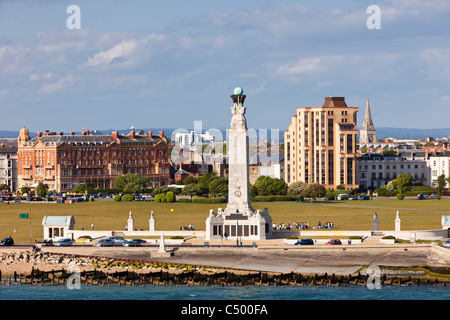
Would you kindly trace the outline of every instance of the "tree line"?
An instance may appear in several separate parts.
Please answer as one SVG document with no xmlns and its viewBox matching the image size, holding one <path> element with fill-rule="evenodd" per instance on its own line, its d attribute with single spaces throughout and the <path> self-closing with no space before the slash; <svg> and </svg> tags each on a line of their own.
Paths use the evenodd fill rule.
<svg viewBox="0 0 450 320">
<path fill-rule="evenodd" d="M 402 200 L 404 199 L 407 192 L 412 189 L 413 185 L 413 179 L 412 175 L 405 173 L 406 174 L 401 174 L 395 179 L 390 181 L 384 186 L 376 190 L 378 194 L 384 196 L 388 196 L 396 193 L 397 199 Z M 450 177 L 446 178 L 444 174 L 442 174 L 437 178 L 436 185 L 436 198 L 440 199 L 447 183 L 450 185 Z"/>
</svg>

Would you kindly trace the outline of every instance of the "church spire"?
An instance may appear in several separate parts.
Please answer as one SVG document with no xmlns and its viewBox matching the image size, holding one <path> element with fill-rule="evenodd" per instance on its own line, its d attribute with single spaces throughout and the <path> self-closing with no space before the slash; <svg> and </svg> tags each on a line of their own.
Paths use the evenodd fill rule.
<svg viewBox="0 0 450 320">
<path fill-rule="evenodd" d="M 362 129 L 371 130 L 375 130 L 372 119 L 371 114 L 369 99 L 368 97 L 366 107 L 365 116 L 363 124 Z"/>
<path fill-rule="evenodd" d="M 360 144 L 365 144 L 372 143 L 376 142 L 376 130 L 372 120 L 370 107 L 369 98 L 367 98 L 367 102 L 366 107 L 365 116 L 363 124 L 360 130 Z"/>
</svg>

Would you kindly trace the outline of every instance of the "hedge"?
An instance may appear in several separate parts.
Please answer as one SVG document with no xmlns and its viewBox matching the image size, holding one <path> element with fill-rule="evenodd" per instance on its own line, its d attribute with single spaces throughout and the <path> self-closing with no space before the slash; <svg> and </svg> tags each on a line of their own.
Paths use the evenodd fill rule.
<svg viewBox="0 0 450 320">
<path fill-rule="evenodd" d="M 217 203 L 225 203 L 227 202 L 226 198 L 218 197 L 213 198 L 199 197 L 194 197 L 192 200 L 193 203 L 206 203 L 210 204 Z"/>
<path fill-rule="evenodd" d="M 123 201 L 128 201 L 126 202 L 134 201 L 134 199 L 135 199 L 133 195 L 129 194 L 125 194 L 122 198 Z"/>
<path fill-rule="evenodd" d="M 115 200 L 113 201 L 121 201 L 122 199 L 121 195 L 115 195 L 113 199 Z"/>
<path fill-rule="evenodd" d="M 287 201 L 296 201 L 297 199 L 297 198 L 292 196 L 286 195 L 275 195 L 271 196 L 257 196 L 253 198 L 253 201 L 256 202 L 268 202 Z"/>
<path fill-rule="evenodd" d="M 160 193 L 156 195 L 155 198 L 155 202 L 166 202 L 166 197 L 164 193 Z"/>
<path fill-rule="evenodd" d="M 176 200 L 174 192 L 170 191 L 168 191 L 165 196 L 165 201 L 168 202 L 175 202 Z"/>
</svg>

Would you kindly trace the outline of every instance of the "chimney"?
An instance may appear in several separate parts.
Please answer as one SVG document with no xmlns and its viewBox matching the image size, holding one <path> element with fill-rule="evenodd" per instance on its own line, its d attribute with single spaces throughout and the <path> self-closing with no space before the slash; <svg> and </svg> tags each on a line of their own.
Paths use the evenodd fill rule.
<svg viewBox="0 0 450 320">
<path fill-rule="evenodd" d="M 45 130 L 44 134 L 47 136 L 49 132 L 49 130 Z"/>
<path fill-rule="evenodd" d="M 133 127 L 132 130 L 131 129 L 130 134 L 131 138 L 133 138 L 134 140 L 135 136 L 135 131 Z"/>
<path fill-rule="evenodd" d="M 153 135 L 153 132 L 152 131 L 148 131 L 148 135 L 151 139 Z"/>
<path fill-rule="evenodd" d="M 88 130 L 82 130 L 82 134 L 83 136 L 88 135 Z"/>
<path fill-rule="evenodd" d="M 113 131 L 112 133 L 112 137 L 116 140 L 118 140 L 118 138 L 119 132 L 117 131 Z"/>
<path fill-rule="evenodd" d="M 162 138 L 164 138 L 164 131 L 159 131 L 159 136 Z"/>
<path fill-rule="evenodd" d="M 38 132 L 37 134 L 38 138 L 42 137 L 43 135 L 43 133 L 42 132 Z"/>
<path fill-rule="evenodd" d="M 63 136 L 64 133 L 63 132 L 59 132 L 59 135 L 62 136 Z"/>
<path fill-rule="evenodd" d="M 72 136 L 75 135 L 75 132 L 70 132 L 71 137 Z"/>
</svg>

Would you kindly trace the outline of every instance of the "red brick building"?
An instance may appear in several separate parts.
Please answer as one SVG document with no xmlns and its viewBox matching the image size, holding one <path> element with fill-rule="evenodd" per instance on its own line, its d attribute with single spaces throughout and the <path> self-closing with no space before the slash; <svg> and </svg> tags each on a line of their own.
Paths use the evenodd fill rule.
<svg viewBox="0 0 450 320">
<path fill-rule="evenodd" d="M 170 165 L 168 157 L 168 145 L 162 130 L 155 136 L 151 130 L 146 134 L 137 134 L 133 127 L 129 134 L 120 134 L 116 131 L 109 135 L 101 135 L 93 134 L 87 130 L 83 130 L 81 135 L 76 135 L 72 131 L 69 135 L 65 135 L 61 132 L 40 132 L 37 137 L 30 139 L 27 128 L 23 128 L 18 139 L 18 187 L 26 186 L 35 187 L 41 182 L 48 185 L 50 190 L 56 190 L 56 192 L 71 192 L 76 185 L 87 183 L 91 183 L 95 188 L 106 189 L 114 188 L 114 178 L 127 173 L 136 173 L 149 179 L 151 188 L 170 184 Z"/>
</svg>

